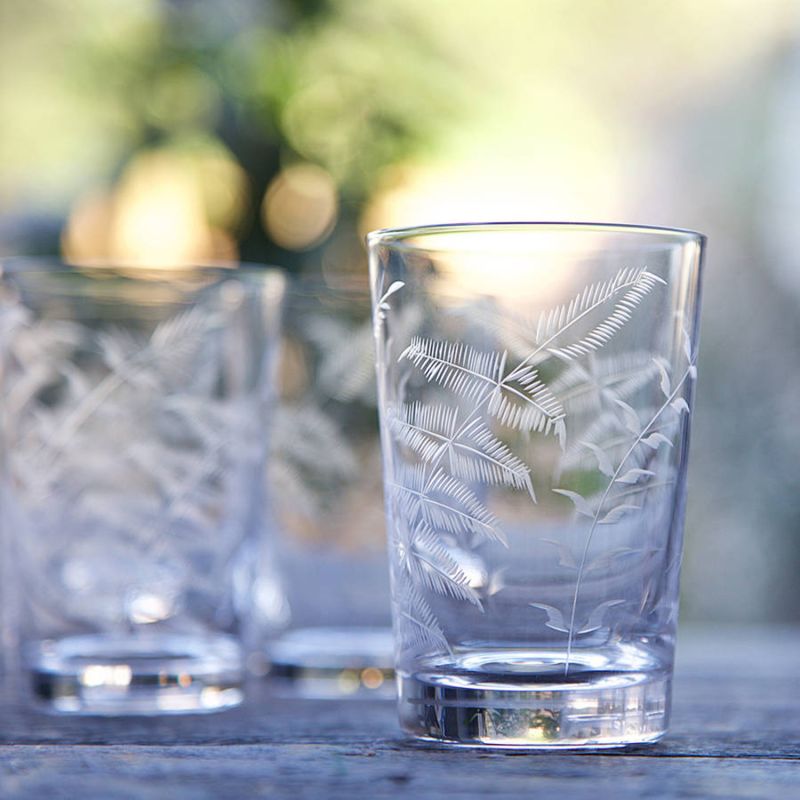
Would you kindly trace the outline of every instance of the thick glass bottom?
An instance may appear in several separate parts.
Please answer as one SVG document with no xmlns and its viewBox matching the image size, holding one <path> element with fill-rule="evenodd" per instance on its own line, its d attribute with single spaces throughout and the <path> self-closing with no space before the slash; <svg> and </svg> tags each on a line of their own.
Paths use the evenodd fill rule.
<svg viewBox="0 0 800 800">
<path fill-rule="evenodd" d="M 102 715 L 152 715 L 170 713 L 207 713 L 238 705 L 243 699 L 244 674 L 241 649 L 234 639 L 226 636 L 200 637 L 161 634 L 144 636 L 122 636 L 90 635 L 38 642 L 26 647 L 23 654 L 24 665 L 30 676 L 34 698 L 44 707 L 55 712 Z"/>
<path fill-rule="evenodd" d="M 564 652 L 555 650 L 495 650 L 456 655 L 449 661 L 440 660 L 412 674 L 400 671 L 398 678 L 400 722 L 406 732 L 418 738 L 462 746 L 493 746 L 518 749 L 603 748 L 652 743 L 665 735 L 670 715 L 671 673 L 631 647 L 613 651 L 579 651 L 571 657 L 569 670 L 565 672 Z"/>
<path fill-rule="evenodd" d="M 393 640 L 391 630 L 380 628 L 341 627 L 337 628 L 308 628 L 289 631 L 269 646 L 270 676 L 278 690 L 306 697 L 321 698 L 334 698 L 346 695 L 360 697 L 395 697 L 393 658 Z"/>
</svg>

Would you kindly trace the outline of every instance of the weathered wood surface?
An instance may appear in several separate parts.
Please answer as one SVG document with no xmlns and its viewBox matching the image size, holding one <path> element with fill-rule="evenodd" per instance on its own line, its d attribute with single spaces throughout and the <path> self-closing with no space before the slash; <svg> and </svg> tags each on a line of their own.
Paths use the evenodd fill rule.
<svg viewBox="0 0 800 800">
<path fill-rule="evenodd" d="M 800 798 L 800 629 L 777 628 L 752 630 L 687 628 L 681 632 L 672 733 L 659 745 L 620 753 L 574 754 L 529 754 L 437 749 L 406 741 L 398 731 L 391 701 L 311 701 L 273 698 L 263 684 L 255 684 L 244 707 L 218 715 L 124 720 L 48 716 L 30 712 L 6 691 L 0 710 L 0 798 L 81 798 L 298 798 L 437 798 L 453 794 L 463 798 L 556 796 L 561 800 L 618 798 Z"/>
</svg>

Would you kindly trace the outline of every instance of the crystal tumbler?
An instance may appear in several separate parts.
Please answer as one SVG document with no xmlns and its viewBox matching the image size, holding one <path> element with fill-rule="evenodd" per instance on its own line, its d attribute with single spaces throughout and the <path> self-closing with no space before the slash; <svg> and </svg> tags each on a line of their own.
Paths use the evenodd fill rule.
<svg viewBox="0 0 800 800">
<path fill-rule="evenodd" d="M 280 401 L 275 421 L 270 470 L 274 532 L 270 538 L 276 574 L 283 587 L 279 595 L 268 578 L 263 585 L 267 607 L 276 597 L 284 602 L 282 626 L 266 643 L 271 680 L 283 690 L 308 696 L 394 696 L 392 635 L 382 494 L 381 462 L 375 380 L 375 364 L 368 282 L 328 285 L 321 280 L 305 278 L 288 283 L 280 376 Z"/>
<path fill-rule="evenodd" d="M 205 268 L 150 272 L 141 268 L 72 267 L 34 260 L 4 262 L 0 276 L 0 390 L 2 394 L 2 518 L 6 604 L 13 609 L 6 636 L 18 642 L 19 665 L 35 698 L 54 711 L 111 714 L 210 711 L 236 704 L 242 699 L 244 653 L 257 538 L 261 535 L 275 356 L 284 279 L 277 270 Z"/>
<path fill-rule="evenodd" d="M 415 737 L 459 744 L 529 748 L 604 747 L 655 741 L 666 732 L 669 715 L 692 397 L 696 374 L 699 292 L 703 237 L 688 231 L 616 225 L 519 223 L 439 226 L 373 232 L 369 237 L 401 725 Z"/>
</svg>

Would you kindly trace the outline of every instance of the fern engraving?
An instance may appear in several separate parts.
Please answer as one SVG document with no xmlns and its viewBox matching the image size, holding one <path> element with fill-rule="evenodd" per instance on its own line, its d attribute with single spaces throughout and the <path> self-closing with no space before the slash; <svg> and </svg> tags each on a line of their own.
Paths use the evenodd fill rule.
<svg viewBox="0 0 800 800">
<path fill-rule="evenodd" d="M 482 608 L 478 594 L 470 587 L 470 578 L 449 549 L 443 544 L 439 536 L 425 523 L 421 522 L 412 532 L 402 527 L 396 540 L 397 560 L 403 571 L 409 575 L 417 585 L 422 585 L 439 594 L 467 601 Z"/>
<path fill-rule="evenodd" d="M 622 604 L 626 601 L 620 599 L 605 601 L 593 609 L 591 613 L 585 621 L 576 626 L 574 620 L 568 624 L 565 620 L 560 610 L 550 605 L 541 603 L 530 603 L 531 606 L 545 611 L 547 615 L 546 626 L 555 631 L 568 634 L 573 628 L 578 635 L 594 633 L 603 627 L 602 623 L 607 611 L 611 608 Z"/>
<path fill-rule="evenodd" d="M 420 650 L 432 649 L 439 652 L 452 652 L 446 636 L 428 603 L 415 585 L 411 576 L 401 571 L 394 581 L 393 594 L 395 609 L 400 623 L 399 628 L 403 649 Z"/>
<path fill-rule="evenodd" d="M 599 630 L 606 611 L 624 601 L 605 601 L 580 622 L 575 622 L 582 577 L 601 566 L 588 561 L 589 547 L 596 526 L 613 525 L 638 506 L 639 495 L 669 481 L 660 481 L 645 453 L 671 443 L 669 426 L 661 423 L 665 407 L 678 414 L 681 381 L 669 389 L 669 402 L 643 422 L 628 401 L 656 378 L 664 385 L 669 381 L 668 366 L 639 351 L 604 358 L 599 352 L 623 329 L 645 298 L 665 281 L 645 268 L 624 268 L 608 281 L 589 285 L 569 302 L 542 313 L 534 326 L 514 320 L 514 341 L 525 343 L 525 349 L 484 350 L 467 343 L 414 336 L 397 360 L 408 362 L 438 394 L 435 400 L 388 404 L 384 422 L 394 453 L 387 483 L 393 527 L 397 606 L 403 619 L 403 598 L 415 604 L 413 647 L 443 647 L 443 632 L 423 592 L 469 602 L 481 611 L 484 607 L 478 594 L 467 583 L 467 572 L 454 554 L 453 541 L 470 548 L 509 544 L 498 519 L 482 499 L 485 486 L 525 492 L 535 504 L 534 477 L 530 465 L 503 440 L 502 430 L 555 437 L 563 453 L 555 476 L 588 463 L 610 479 L 604 493 L 585 497 L 569 488 L 553 490 L 571 500 L 578 514 L 593 520 L 581 557 L 564 546 L 560 562 L 576 572 L 573 605 L 565 611 L 540 603 L 530 604 L 548 613 L 548 627 L 568 634 L 567 670 L 574 636 Z M 567 441 L 567 415 L 589 411 L 599 415 L 593 429 L 584 431 L 580 439 Z M 388 297 L 404 287 L 395 282 L 376 304 L 375 327 L 379 340 L 391 306 Z M 636 552 L 631 547 L 604 554 L 606 560 Z M 504 589 L 502 579 L 488 596 Z"/>
<path fill-rule="evenodd" d="M 684 395 L 685 385 L 696 378 L 696 368 L 688 333 L 684 332 L 683 347 L 687 364 L 685 370 L 673 384 L 668 364 L 656 359 L 659 390 L 665 400 L 653 413 L 648 412 L 644 422 L 629 404 L 617 397 L 614 401 L 619 417 L 619 426 L 628 432 L 627 442 L 623 439 L 621 456 L 613 462 L 608 449 L 589 441 L 582 444 L 597 458 L 599 470 L 609 479 L 604 489 L 595 496 L 587 498 L 574 491 L 559 489 L 552 490 L 566 497 L 573 503 L 577 514 L 587 517 L 591 520 L 578 563 L 577 572 L 569 615 L 567 651 L 565 663 L 565 675 L 569 669 L 575 636 L 581 633 L 575 624 L 582 583 L 587 570 L 590 547 L 598 527 L 619 522 L 627 513 L 641 511 L 643 497 L 655 489 L 670 484 L 672 475 L 668 475 L 658 481 L 658 473 L 646 466 L 662 446 L 673 447 L 673 440 L 663 431 L 675 428 L 678 419 L 690 410 Z"/>
<path fill-rule="evenodd" d="M 120 328 L 104 328 L 29 316 L 20 320 L 5 342 L 9 380 L 4 381 L 5 430 L 10 442 L 6 468 L 15 488 L 7 509 L 27 533 L 14 538 L 24 579 L 37 587 L 37 614 L 91 624 L 101 615 L 109 625 L 122 627 L 170 618 L 183 591 L 222 592 L 225 567 L 244 537 L 249 476 L 260 459 L 258 398 L 245 391 L 224 398 L 218 391 L 219 345 L 223 321 L 215 310 L 196 306 L 165 319 L 146 336 Z M 190 568 L 193 558 L 205 563 L 202 581 Z"/>
<path fill-rule="evenodd" d="M 433 529 L 459 536 L 470 535 L 475 538 L 506 544 L 506 539 L 497 519 L 469 488 L 441 467 L 436 468 L 430 477 L 426 477 L 425 467 L 405 467 L 401 469 L 397 482 L 392 481 L 389 485 L 402 518 L 416 524 L 421 520 Z"/>
<path fill-rule="evenodd" d="M 437 404 L 429 405 L 414 403 L 401 407 L 397 415 L 389 416 L 389 426 L 397 441 L 415 452 L 424 463 L 431 463 L 437 458 L 443 445 L 449 445 L 448 464 L 453 475 L 469 482 L 490 485 L 502 485 L 525 490 L 535 499 L 529 468 L 523 461 L 514 455 L 510 448 L 497 438 L 483 421 L 476 419 L 460 430 L 458 423 L 459 409 Z"/>
<path fill-rule="evenodd" d="M 585 364 L 577 360 L 571 361 L 568 366 L 552 383 L 551 389 L 569 414 L 577 414 L 589 411 L 596 412 L 602 409 L 605 401 L 627 400 L 648 384 L 659 369 L 660 364 L 647 351 L 636 351 L 610 356 L 602 356 L 592 353 L 587 356 Z"/>
</svg>

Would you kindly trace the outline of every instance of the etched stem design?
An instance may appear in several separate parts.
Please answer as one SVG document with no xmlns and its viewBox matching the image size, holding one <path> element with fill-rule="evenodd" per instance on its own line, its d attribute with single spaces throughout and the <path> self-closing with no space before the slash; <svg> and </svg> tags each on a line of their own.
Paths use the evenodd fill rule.
<svg viewBox="0 0 800 800">
<path fill-rule="evenodd" d="M 668 438 L 653 429 L 664 409 L 676 400 L 690 368 L 662 407 L 642 429 L 635 411 L 625 401 L 661 372 L 662 386 L 668 379 L 665 366 L 655 364 L 648 354 L 631 353 L 602 364 L 594 364 L 594 354 L 612 340 L 652 289 L 666 282 L 646 269 L 621 269 L 610 281 L 589 285 L 569 302 L 543 313 L 530 333 L 531 349 L 515 366 L 508 368 L 509 350 L 483 352 L 465 343 L 414 336 L 397 361 L 408 361 L 443 392 L 434 402 L 387 404 L 384 425 L 392 465 L 387 485 L 393 522 L 391 534 L 395 541 L 395 597 L 401 621 L 414 622 L 405 646 L 441 648 L 447 640 L 424 596 L 424 591 L 467 601 L 484 610 L 451 544 L 470 549 L 487 542 L 508 545 L 500 523 L 470 486 L 495 486 L 527 493 L 536 504 L 531 468 L 498 435 L 498 428 L 529 434 L 555 435 L 565 450 L 567 410 L 553 387 L 558 385 L 569 403 L 585 405 L 598 392 L 602 403 L 611 401 L 637 439 L 614 470 L 607 455 L 597 448 L 601 471 L 613 476 L 597 508 L 575 492 L 554 490 L 571 498 L 579 513 L 594 517 L 578 569 L 569 626 L 563 624 L 564 613 L 544 604 L 530 604 L 558 615 L 560 630 L 568 631 L 567 667 L 572 649 L 579 593 L 592 536 L 598 524 L 615 522 L 629 509 L 637 507 L 628 502 L 601 516 L 613 483 L 629 484 L 626 495 L 637 494 L 640 484 L 655 474 L 635 466 L 623 474 L 623 468 L 640 443 L 655 449 Z M 388 298 L 403 287 L 397 281 L 376 301 L 375 328 L 379 343 L 379 363 L 386 369 L 379 336 L 392 306 Z M 579 633 L 598 629 L 605 611 L 623 601 L 610 600 L 597 607 Z M 555 382 L 548 385 L 540 374 L 540 363 L 556 357 L 561 367 Z M 592 323 L 592 315 L 608 304 L 613 304 L 606 316 Z M 590 362 L 588 368 L 577 362 L 585 357 Z"/>
<path fill-rule="evenodd" d="M 563 410 L 554 398 L 545 406 L 540 403 L 544 387 L 538 380 L 538 373 L 528 365 L 547 349 L 553 355 L 559 355 L 568 360 L 578 355 L 592 352 L 608 342 L 630 317 L 633 310 L 655 284 L 663 280 L 642 269 L 638 270 L 622 270 L 611 281 L 588 286 L 567 305 L 558 306 L 540 317 L 535 336 L 538 345 L 512 370 L 505 377 L 496 379 L 475 369 L 464 368 L 462 379 L 453 381 L 456 387 L 465 385 L 467 376 L 488 385 L 488 389 L 458 430 L 443 445 L 433 464 L 435 466 L 466 427 L 490 400 L 495 407 L 491 410 L 501 416 L 501 420 L 516 427 L 526 421 L 533 427 L 547 417 L 548 410 L 558 416 L 551 420 L 562 443 L 565 435 L 563 424 L 559 425 L 564 416 Z M 622 300 L 611 315 L 585 337 L 572 344 L 567 351 L 549 347 L 558 339 L 594 311 L 626 289 L 631 289 L 630 296 Z M 502 389 L 508 389 L 519 398 L 531 405 L 529 414 L 514 413 L 511 406 L 502 396 Z M 426 376 L 430 381 L 442 370 L 455 366 L 448 359 L 434 356 L 432 361 L 433 369 Z M 412 344 L 403 354 L 419 366 L 425 355 Z M 492 366 L 499 357 L 498 376 L 502 374 L 509 353 L 505 351 L 501 354 L 493 354 Z M 524 384 L 533 394 L 529 397 L 509 385 L 516 380 Z M 446 352 L 446 343 L 433 342 L 439 352 Z M 385 296 L 379 308 L 385 313 Z"/>
<path fill-rule="evenodd" d="M 622 470 L 635 450 L 643 443 L 662 414 L 678 399 L 678 395 L 687 379 L 694 374 L 695 366 L 692 360 L 675 387 L 667 396 L 665 401 L 638 434 L 620 461 L 613 473 L 598 503 L 582 550 L 572 599 L 568 631 L 567 649 L 564 672 L 567 676 L 570 667 L 575 631 L 575 622 L 581 586 L 590 546 L 597 527 L 602 521 L 601 515 L 612 488 L 623 477 Z M 623 504 L 616 509 L 637 508 Z M 645 478 L 652 477 L 654 473 L 644 476 L 645 470 L 638 470 Z M 627 496 L 633 492 L 624 492 L 616 498 Z M 662 374 L 662 388 L 667 377 Z M 650 489 L 656 485 L 651 484 Z"/>
</svg>

